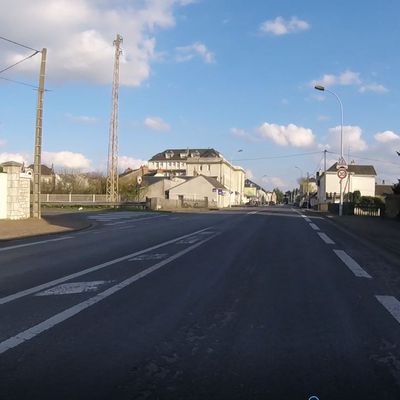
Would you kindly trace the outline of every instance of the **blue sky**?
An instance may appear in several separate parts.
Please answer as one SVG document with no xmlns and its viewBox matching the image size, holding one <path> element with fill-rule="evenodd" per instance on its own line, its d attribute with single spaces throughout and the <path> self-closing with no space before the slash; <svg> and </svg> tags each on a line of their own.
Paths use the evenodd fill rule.
<svg viewBox="0 0 400 400">
<path fill-rule="evenodd" d="M 69 169 L 104 171 L 106 167 L 111 99 L 113 52 L 112 43 L 117 32 L 124 38 L 121 71 L 119 130 L 120 168 L 136 167 L 156 153 L 167 148 L 213 147 L 245 169 L 250 177 L 268 189 L 278 186 L 282 189 L 293 188 L 300 175 L 313 174 L 322 167 L 323 150 L 328 149 L 328 166 L 338 158 L 340 110 L 334 95 L 315 91 L 312 84 L 321 83 L 340 96 L 344 107 L 344 155 L 359 164 L 374 164 L 379 179 L 391 183 L 400 178 L 400 159 L 394 150 L 400 150 L 400 128 L 399 124 L 400 88 L 397 73 L 400 69 L 399 47 L 400 29 L 398 22 L 400 3 L 394 0 L 353 2 L 339 0 L 335 1 L 241 0 L 96 0 L 13 0 L 3 0 L 4 10 L 0 16 L 0 35 L 37 49 L 48 48 L 48 63 L 45 102 L 43 140 L 43 160 L 60 170 Z M 36 98 L 36 90 L 0 79 L 0 161 L 11 159 L 32 161 Z M 2 77 L 37 85 L 39 54 L 30 60 L 0 75 Z M 0 40 L 0 70 L 29 54 L 27 50 Z"/>
</svg>

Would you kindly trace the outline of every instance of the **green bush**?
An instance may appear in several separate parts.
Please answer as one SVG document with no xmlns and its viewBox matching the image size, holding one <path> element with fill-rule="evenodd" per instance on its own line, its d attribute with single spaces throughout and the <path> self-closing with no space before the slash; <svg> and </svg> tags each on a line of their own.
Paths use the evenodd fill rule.
<svg viewBox="0 0 400 400">
<path fill-rule="evenodd" d="M 370 196 L 362 196 L 360 197 L 359 206 L 362 208 L 369 208 L 373 207 L 380 208 L 384 208 L 384 203 L 381 198 Z"/>
</svg>

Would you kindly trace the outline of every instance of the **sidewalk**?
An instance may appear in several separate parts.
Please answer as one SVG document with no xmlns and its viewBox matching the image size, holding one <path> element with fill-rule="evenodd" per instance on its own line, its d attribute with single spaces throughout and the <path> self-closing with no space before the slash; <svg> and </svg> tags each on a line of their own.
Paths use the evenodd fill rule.
<svg viewBox="0 0 400 400">
<path fill-rule="evenodd" d="M 78 230 L 90 227 L 93 224 L 87 219 L 85 215 L 72 213 L 64 213 L 60 214 L 43 215 L 41 220 L 32 218 L 24 220 L 0 220 L 0 241 L 5 240 L 35 236 L 57 233 Z"/>
<path fill-rule="evenodd" d="M 350 232 L 359 237 L 368 241 L 372 244 L 390 252 L 395 255 L 400 259 L 400 219 L 392 219 L 377 217 L 351 216 L 344 216 L 340 217 L 334 214 L 330 220 L 345 230 Z"/>
</svg>

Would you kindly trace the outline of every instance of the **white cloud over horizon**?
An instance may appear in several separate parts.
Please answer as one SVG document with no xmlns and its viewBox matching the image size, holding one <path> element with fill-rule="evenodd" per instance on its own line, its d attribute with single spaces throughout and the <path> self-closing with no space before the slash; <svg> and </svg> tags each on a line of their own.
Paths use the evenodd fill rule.
<svg viewBox="0 0 400 400">
<path fill-rule="evenodd" d="M 355 151 L 363 151 L 367 150 L 368 146 L 366 142 L 362 137 L 362 131 L 361 127 L 357 126 L 343 126 L 343 141 L 344 153 L 347 153 L 350 148 L 350 152 Z M 340 145 L 341 127 L 337 126 L 329 129 L 329 133 L 328 142 L 329 148 L 340 152 Z"/>
<path fill-rule="evenodd" d="M 78 123 L 89 124 L 93 124 L 97 122 L 97 118 L 92 116 L 84 115 L 75 116 L 69 113 L 67 113 L 66 116 L 68 119 L 74 122 Z"/>
<path fill-rule="evenodd" d="M 128 156 L 119 156 L 118 159 L 118 169 L 122 172 L 129 168 L 134 169 L 136 169 L 144 165 L 147 165 L 147 161 Z"/>
<path fill-rule="evenodd" d="M 360 87 L 359 92 L 363 93 L 367 92 L 382 93 L 386 93 L 389 91 L 384 85 L 380 84 L 375 84 L 367 84 Z"/>
<path fill-rule="evenodd" d="M 230 129 L 231 134 L 248 142 L 255 142 L 256 140 L 256 138 L 251 134 L 245 130 L 240 128 L 234 127 Z"/>
<path fill-rule="evenodd" d="M 18 162 L 22 164 L 29 165 L 30 163 L 30 157 L 26 154 L 18 153 L 14 153 L 2 152 L 4 153 L 0 153 L 0 163 L 8 162 L 9 161 L 13 161 Z"/>
<path fill-rule="evenodd" d="M 152 0 L 132 3 L 127 1 L 121 1 L 111 5 L 107 1 L 75 0 L 73 6 L 66 0 L 12 0 L 6 0 L 9 6 L 5 4 L 0 15 L 0 25 L 9 38 L 39 49 L 46 47 L 48 51 L 47 77 L 51 82 L 84 81 L 100 84 L 108 84 L 112 82 L 112 73 L 114 53 L 113 42 L 116 32 L 120 32 L 124 39 L 121 60 L 121 85 L 138 86 L 151 75 L 150 63 L 156 58 L 156 30 L 175 27 L 174 8 L 184 6 L 195 2 L 190 0 Z M 21 51 L 14 46 L 9 46 L 0 56 L 1 64 L 9 65 L 28 55 L 31 51 Z M 30 60 L 19 65 L 15 70 L 29 77 L 36 77 L 40 59 L 38 54 Z"/>
<path fill-rule="evenodd" d="M 82 153 L 78 153 L 69 151 L 51 152 L 44 151 L 42 155 L 42 163 L 49 166 L 54 165 L 55 168 L 63 168 L 83 171 L 88 172 L 91 168 L 91 160 L 85 157 Z"/>
<path fill-rule="evenodd" d="M 197 56 L 201 58 L 204 62 L 210 64 L 215 62 L 215 54 L 210 51 L 205 44 L 200 42 L 196 42 L 190 45 L 178 47 L 176 49 L 177 54 L 176 55 L 176 62 L 185 62 L 190 61 Z"/>
<path fill-rule="evenodd" d="M 386 143 L 400 141 L 400 135 L 397 134 L 392 131 L 387 130 L 387 131 L 382 132 L 378 132 L 378 133 L 374 135 L 375 140 L 381 143 Z"/>
<path fill-rule="evenodd" d="M 257 130 L 260 136 L 265 139 L 271 140 L 275 143 L 281 146 L 306 147 L 311 147 L 314 143 L 315 137 L 311 129 L 306 128 L 298 126 L 294 124 L 288 124 L 287 126 L 267 123 L 264 123 L 258 127 Z"/>
<path fill-rule="evenodd" d="M 285 19 L 281 16 L 277 16 L 274 20 L 268 20 L 263 22 L 260 27 L 260 32 L 274 35 L 279 36 L 297 32 L 304 31 L 310 29 L 310 24 L 307 22 L 298 18 L 298 17 L 294 16 L 289 19 Z"/>
<path fill-rule="evenodd" d="M 361 85 L 360 73 L 349 70 L 347 70 L 338 75 L 330 74 L 324 74 L 321 78 L 317 80 L 313 80 L 310 84 L 311 86 L 320 85 L 326 87 L 338 85 L 344 86 L 353 85 Z"/>
<path fill-rule="evenodd" d="M 166 132 L 170 130 L 171 128 L 169 124 L 162 119 L 163 118 L 153 116 L 146 117 L 144 121 L 144 125 L 148 128 L 152 130 L 162 132 Z"/>
</svg>

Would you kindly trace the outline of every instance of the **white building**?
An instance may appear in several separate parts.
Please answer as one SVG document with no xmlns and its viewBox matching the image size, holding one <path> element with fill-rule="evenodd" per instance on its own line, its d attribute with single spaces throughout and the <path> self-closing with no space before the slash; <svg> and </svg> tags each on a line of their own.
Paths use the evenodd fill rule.
<svg viewBox="0 0 400 400">
<path fill-rule="evenodd" d="M 202 175 L 206 177 L 214 178 L 224 187 L 224 191 L 227 191 L 228 205 L 238 205 L 244 203 L 244 193 L 245 171 L 241 167 L 232 165 L 229 161 L 224 158 L 222 154 L 213 149 L 169 149 L 165 151 L 157 154 L 150 159 L 148 163 L 149 171 L 157 171 L 156 176 L 195 176 Z"/>
<path fill-rule="evenodd" d="M 343 179 L 342 186 L 344 196 L 355 191 L 360 191 L 361 196 L 375 196 L 375 181 L 376 173 L 375 168 L 371 165 L 361 165 L 349 164 L 347 171 L 347 177 Z M 318 192 L 318 199 L 319 203 L 330 202 L 340 202 L 340 180 L 337 174 L 337 162 L 326 171 L 326 173 L 321 174 L 318 179 L 319 183 Z"/>
</svg>

